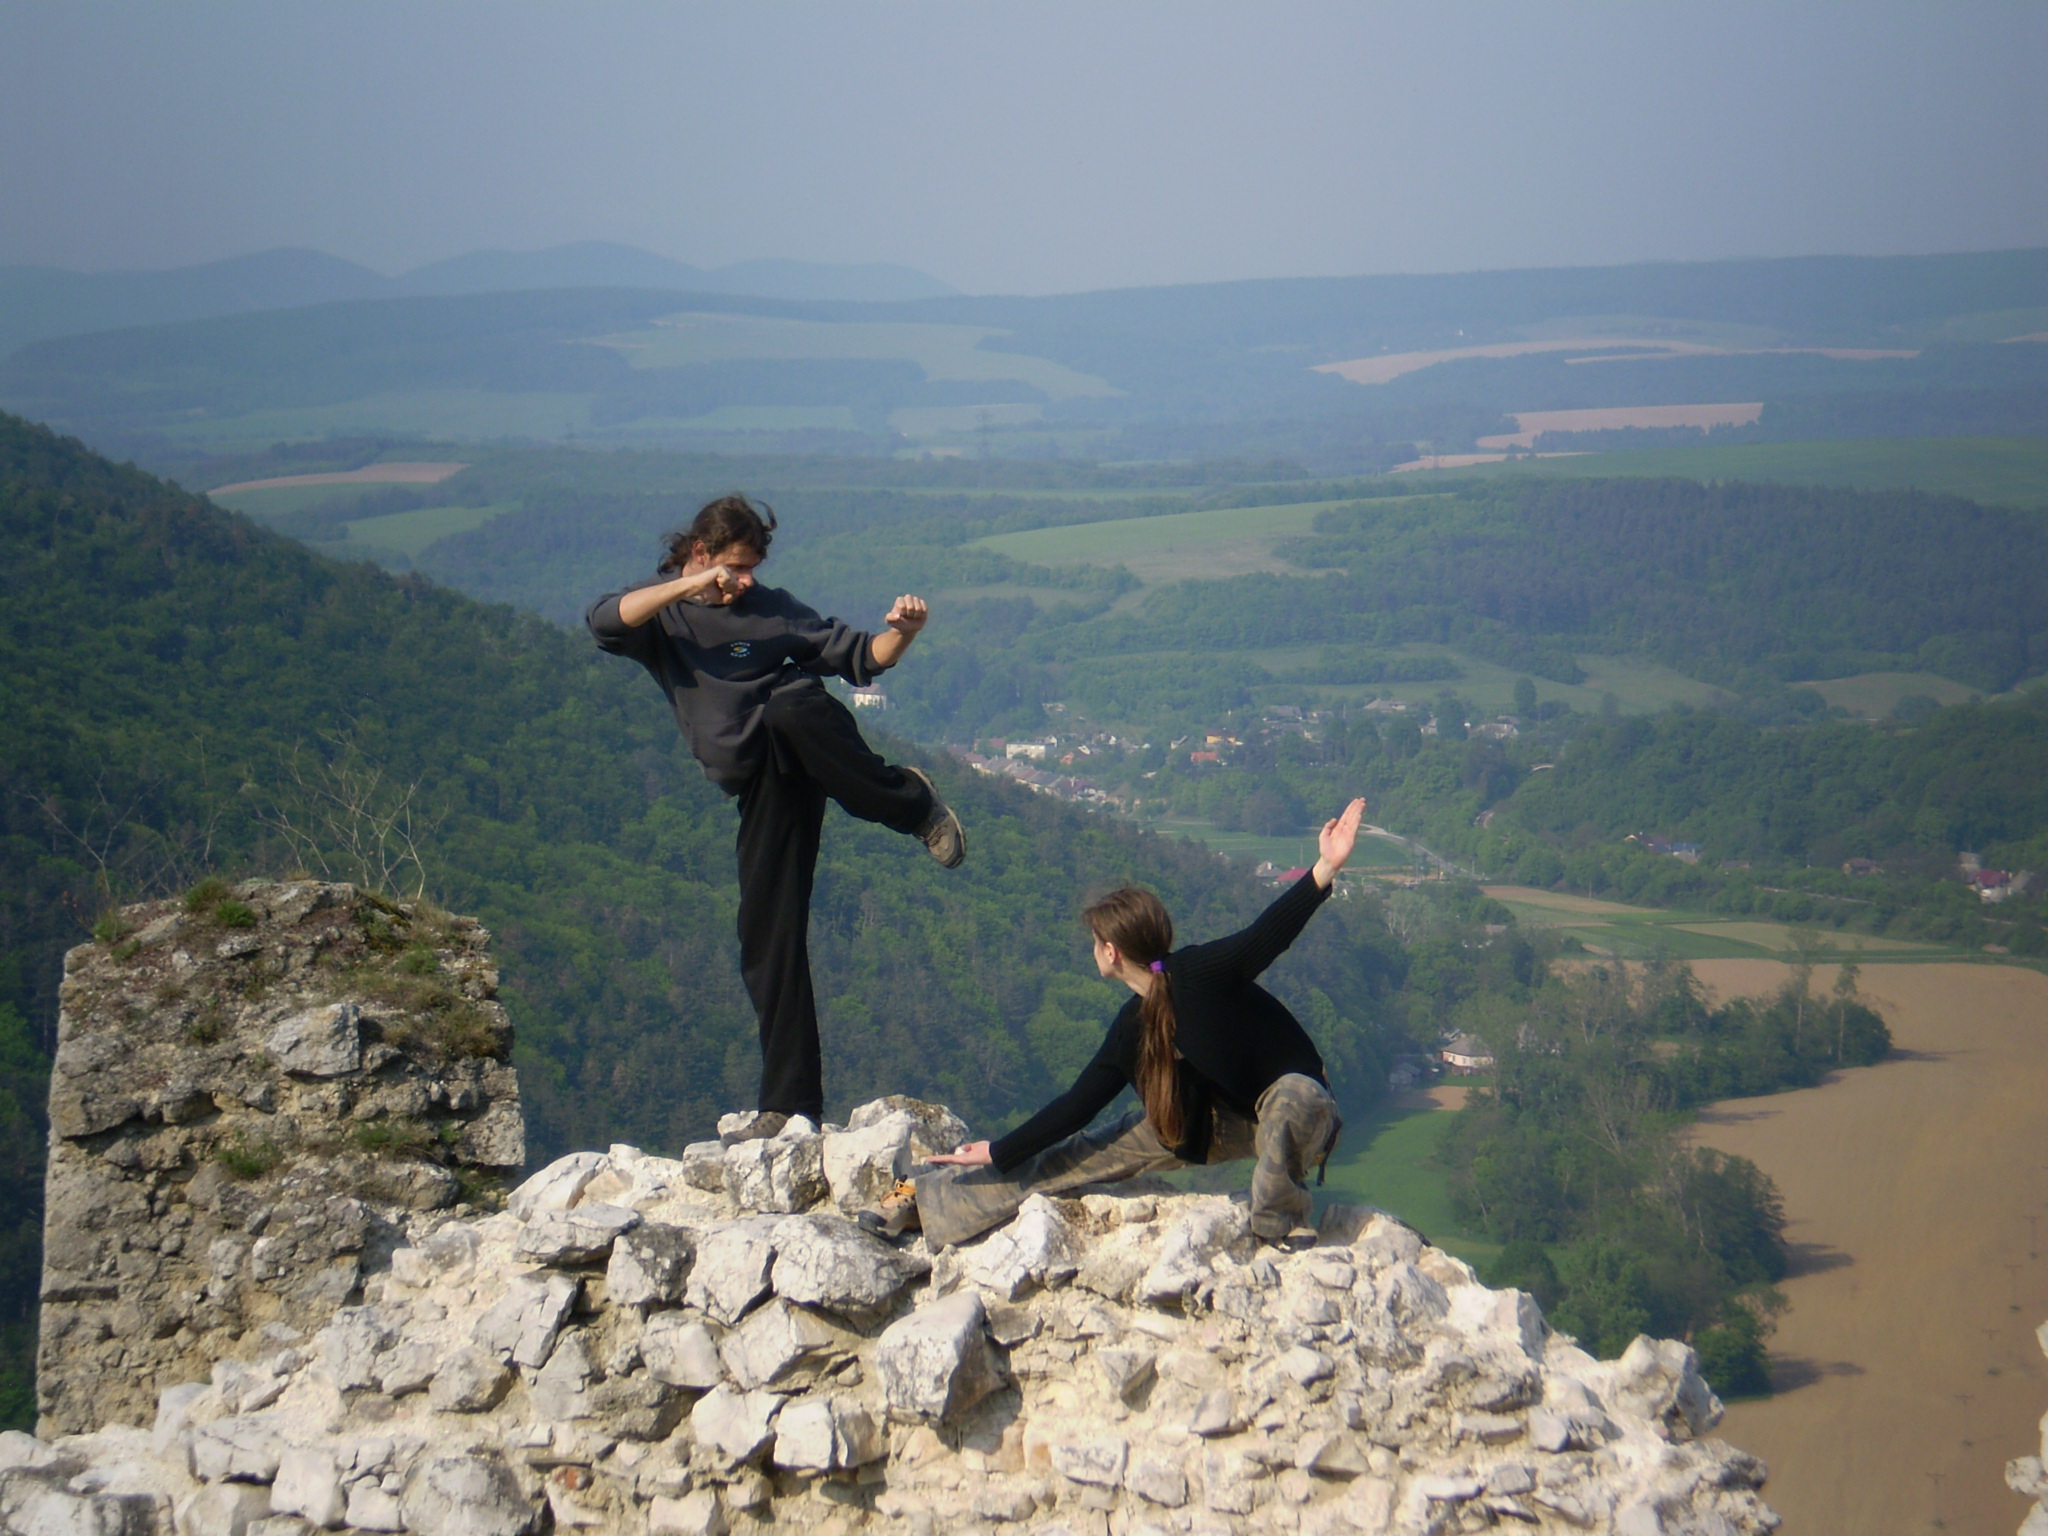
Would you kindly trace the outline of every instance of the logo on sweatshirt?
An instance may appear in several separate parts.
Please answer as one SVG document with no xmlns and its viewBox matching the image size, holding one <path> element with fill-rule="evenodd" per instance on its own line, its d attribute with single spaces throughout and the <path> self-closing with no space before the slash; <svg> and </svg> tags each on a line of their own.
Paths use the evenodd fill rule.
<svg viewBox="0 0 2048 1536">
<path fill-rule="evenodd" d="M 741 641 L 731 642 L 728 653 L 735 658 L 745 658 L 750 655 L 751 647 L 749 642 Z"/>
</svg>

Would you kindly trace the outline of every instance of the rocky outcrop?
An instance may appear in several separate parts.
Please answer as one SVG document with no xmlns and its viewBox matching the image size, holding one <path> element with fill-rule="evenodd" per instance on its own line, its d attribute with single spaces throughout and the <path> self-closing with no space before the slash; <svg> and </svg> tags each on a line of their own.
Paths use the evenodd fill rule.
<svg viewBox="0 0 2048 1536">
<path fill-rule="evenodd" d="M 66 960 L 53 1079 L 39 1372 L 44 1434 L 153 1423 L 164 1388 L 231 1371 L 242 1404 L 285 1392 L 297 1347 L 355 1301 L 420 1212 L 473 1209 L 499 1175 L 524 1163 L 524 1129 L 487 935 L 476 923 L 331 883 L 207 883 L 183 900 L 132 907 Z"/>
<path fill-rule="evenodd" d="M 1240 1203 L 1141 1187 L 1030 1203 L 1014 1223 L 976 1244 L 939 1255 L 886 1242 L 824 1201 L 805 1213 L 758 1209 L 704 1186 L 714 1162 L 750 1191 L 762 1166 L 803 1165 L 830 1140 L 799 1121 L 774 1141 L 705 1146 L 674 1162 L 624 1147 L 565 1159 L 533 1176 L 500 1214 L 417 1213 L 386 1266 L 309 1334 L 273 1333 L 271 1354 L 221 1359 L 204 1378 L 163 1391 L 151 1426 L 0 1447 L 0 1506 L 44 1511 L 23 1530 L 180 1531 L 189 1536 L 305 1536 L 313 1527 L 445 1536 L 521 1536 L 551 1528 L 673 1536 L 739 1531 L 1168 1533 L 1530 1530 L 1739 1533 L 1771 1530 L 1758 1461 L 1706 1436 L 1721 1412 L 1685 1345 L 1643 1338 L 1606 1363 L 1549 1331 L 1528 1296 L 1484 1288 L 1466 1267 L 1384 1213 L 1332 1208 L 1316 1246 L 1292 1253 L 1254 1245 Z"/>
<path fill-rule="evenodd" d="M 1645 1338 L 1605 1363 L 1549 1330 L 1529 1296 L 1491 1289 L 1388 1214 L 1332 1206 L 1311 1248 L 1256 1245 L 1240 1201 L 1141 1183 L 1028 1203 L 1014 1220 L 970 1246 L 933 1255 L 916 1236 L 890 1243 L 855 1217 L 870 1199 L 968 1130 L 943 1108 L 897 1097 L 862 1107 L 843 1129 L 794 1120 L 769 1137 L 744 1114 L 672 1160 L 624 1146 L 558 1159 L 490 1210 L 464 1199 L 459 1180 L 512 1148 L 489 1140 L 516 1098 L 497 1058 L 420 1047 L 420 1024 L 376 975 L 428 976 L 490 1023 L 488 965 L 473 927 L 371 903 L 342 887 L 247 887 L 235 892 L 253 927 L 158 911 L 131 937 L 75 955 L 65 1005 L 70 1118 L 58 1134 L 65 1193 L 44 1356 L 45 1439 L 0 1434 L 0 1529 L 26 1536 L 288 1536 L 338 1529 L 438 1536 L 713 1536 L 760 1531 L 1136 1536 L 1485 1530 L 1747 1533 L 1771 1530 L 1760 1462 L 1706 1436 L 1721 1413 L 1685 1345 Z M 416 1123 L 431 1132 L 398 1162 L 358 1143 L 350 1128 Z M 225 1022 L 202 1041 L 170 1010 L 218 1004 Z M 258 1144 L 277 1149 L 261 1169 L 224 1160 Z"/>
</svg>

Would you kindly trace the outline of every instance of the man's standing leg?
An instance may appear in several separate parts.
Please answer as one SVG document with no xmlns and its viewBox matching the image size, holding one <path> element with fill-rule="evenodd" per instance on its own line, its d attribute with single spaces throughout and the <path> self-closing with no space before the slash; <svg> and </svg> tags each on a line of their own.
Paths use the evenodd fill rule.
<svg viewBox="0 0 2048 1536">
<path fill-rule="evenodd" d="M 771 749 L 758 773 L 741 794 L 737 852 L 740 893 L 739 930 L 743 979 L 758 1016 L 763 1062 L 758 1108 L 823 1123 L 821 1050 L 807 943 L 810 905 L 825 802 L 824 792 L 799 767 Z"/>
</svg>

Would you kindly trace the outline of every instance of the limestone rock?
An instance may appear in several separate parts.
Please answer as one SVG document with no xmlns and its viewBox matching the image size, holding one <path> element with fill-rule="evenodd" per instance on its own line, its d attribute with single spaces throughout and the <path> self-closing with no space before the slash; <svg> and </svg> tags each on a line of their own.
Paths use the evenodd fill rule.
<svg viewBox="0 0 2048 1536">
<path fill-rule="evenodd" d="M 333 1455 L 323 1448 L 289 1448 L 282 1453 L 271 1493 L 270 1508 L 274 1513 L 298 1515 L 315 1527 L 337 1528 L 346 1522 L 347 1502 L 343 1495 Z"/>
<path fill-rule="evenodd" d="M 851 1398 L 837 1394 L 790 1404 L 778 1416 L 771 1460 L 779 1467 L 818 1473 L 856 1468 L 876 1459 L 885 1451 L 885 1438 L 881 1427 L 863 1405 Z"/>
<path fill-rule="evenodd" d="M 362 1061 L 360 1012 L 354 1003 L 344 1001 L 290 1015 L 274 1025 L 263 1045 L 277 1065 L 287 1072 L 321 1078 L 335 1077 L 358 1072 Z"/>
<path fill-rule="evenodd" d="M 795 1118 L 783 1133 L 773 1138 L 740 1142 L 726 1148 L 723 1160 L 724 1193 L 743 1209 L 784 1214 L 805 1211 L 827 1194 L 822 1162 L 822 1136 L 797 1128 L 809 1123 Z"/>
<path fill-rule="evenodd" d="M 183 1536 L 246 1536 L 255 1523 L 265 1518 L 270 1512 L 269 1490 L 242 1484 L 215 1484 L 198 1490 L 179 1506 L 178 1527 Z M 17 1525 L 10 1522 L 10 1529 L 26 1531 L 29 1523 L 25 1520 Z M 90 1525 L 76 1529 L 98 1535 Z"/>
<path fill-rule="evenodd" d="M 721 1140 L 691 1143 L 685 1147 L 680 1160 L 683 1178 L 686 1184 L 695 1189 L 722 1194 L 724 1190 L 724 1159 L 725 1145 Z"/>
<path fill-rule="evenodd" d="M 782 1406 L 782 1399 L 771 1393 L 756 1391 L 739 1391 L 721 1384 L 698 1401 L 689 1419 L 696 1443 L 715 1452 L 728 1467 L 751 1462 L 770 1445 L 775 1420 Z"/>
<path fill-rule="evenodd" d="M 1051 1447 L 1050 1459 L 1053 1470 L 1070 1481 L 1113 1489 L 1121 1485 L 1129 1453 L 1128 1441 L 1119 1436 L 1100 1436 L 1058 1441 Z"/>
<path fill-rule="evenodd" d="M 609 1204 L 584 1204 L 573 1210 L 539 1212 L 526 1224 L 514 1246 L 515 1257 L 548 1265 L 577 1266 L 610 1256 L 616 1238 L 639 1224 L 639 1214 Z"/>
<path fill-rule="evenodd" d="M 399 1502 L 406 1529 L 420 1536 L 525 1536 L 537 1525 L 539 1502 L 526 1496 L 502 1459 L 492 1455 L 458 1455 L 425 1460 L 407 1479 Z"/>
<path fill-rule="evenodd" d="M 513 1277 L 500 1300 L 477 1320 L 472 1337 L 478 1347 L 514 1363 L 536 1369 L 545 1364 L 557 1336 L 580 1290 L 576 1280 L 557 1274 L 549 1274 L 542 1278 L 521 1275 Z"/>
<path fill-rule="evenodd" d="M 902 1095 L 888 1095 L 856 1108 L 849 1116 L 848 1130 L 855 1132 L 868 1130 L 893 1116 L 905 1115 L 913 1122 L 911 1157 L 917 1162 L 928 1161 L 933 1154 L 953 1152 L 969 1140 L 967 1124 L 944 1106 Z"/>
<path fill-rule="evenodd" d="M 524 1165 L 527 1156 L 524 1118 L 514 1105 L 495 1103 L 464 1125 L 457 1147 L 464 1160 L 476 1166 L 497 1169 L 515 1169 Z"/>
<path fill-rule="evenodd" d="M 729 1327 L 769 1293 L 775 1250 L 772 1236 L 776 1223 L 760 1219 L 727 1225 L 702 1241 L 686 1285 L 685 1302 Z"/>
<path fill-rule="evenodd" d="M 824 1134 L 821 1149 L 821 1168 L 833 1201 L 846 1212 L 873 1207 L 908 1173 L 912 1164 L 912 1140 L 920 1125 L 908 1112 L 894 1112 L 862 1128 Z"/>
<path fill-rule="evenodd" d="M 349 1307 L 336 1312 L 334 1321 L 318 1336 L 324 1364 L 337 1387 L 343 1391 L 367 1389 L 378 1385 L 377 1355 L 394 1341 L 398 1331 L 392 1320 L 376 1307 Z"/>
<path fill-rule="evenodd" d="M 719 1352 L 728 1374 L 744 1389 L 771 1388 L 784 1391 L 816 1379 L 822 1372 L 853 1354 L 859 1343 L 858 1336 L 818 1314 L 779 1297 L 752 1313 L 722 1341 Z"/>
<path fill-rule="evenodd" d="M 680 1303 L 696 1251 L 689 1232 L 664 1223 L 646 1223 L 621 1233 L 612 1246 L 607 1275 L 607 1293 L 613 1304 L 646 1307 Z"/>
<path fill-rule="evenodd" d="M 1723 1406 L 1698 1373 L 1698 1360 L 1691 1348 L 1679 1342 L 1638 1336 L 1611 1369 L 1612 1387 L 1616 1406 L 1662 1425 L 1673 1440 L 1687 1440 L 1704 1434 L 1720 1421 Z"/>
<path fill-rule="evenodd" d="M 345 1524 L 356 1529 L 377 1532 L 397 1532 L 405 1529 L 404 1516 L 399 1498 L 376 1481 L 364 1480 L 350 1486 L 345 1515 Z"/>
<path fill-rule="evenodd" d="M 699 1490 L 679 1498 L 657 1496 L 651 1501 L 648 1518 L 648 1536 L 726 1536 L 729 1527 L 716 1495 L 709 1490 Z"/>
<path fill-rule="evenodd" d="M 854 1316 L 884 1311 L 910 1280 L 930 1270 L 927 1262 L 894 1248 L 851 1221 L 832 1215 L 796 1216 L 775 1225 L 770 1236 L 775 1255 L 770 1279 L 776 1294 L 803 1305 Z"/>
<path fill-rule="evenodd" d="M 494 1406 L 504 1395 L 512 1380 L 512 1372 L 499 1354 L 473 1344 L 455 1349 L 439 1367 L 429 1384 L 429 1400 L 441 1412 L 468 1413 L 482 1412 Z"/>
<path fill-rule="evenodd" d="M 192 1440 L 191 1461 L 193 1473 L 206 1482 L 235 1481 L 266 1484 L 274 1480 L 284 1445 L 276 1421 L 260 1416 L 225 1418 L 198 1430 Z"/>
<path fill-rule="evenodd" d="M 1683 1345 L 1646 1341 L 1602 1362 L 1546 1327 L 1530 1298 L 1481 1286 L 1471 1269 L 1379 1212 L 1325 1222 L 1318 1246 L 1297 1252 L 1253 1247 L 1237 1200 L 1143 1187 L 1030 1203 L 1009 1223 L 928 1263 L 920 1239 L 888 1245 L 831 1209 L 755 1214 L 716 1189 L 691 1181 L 684 1164 L 618 1146 L 555 1164 L 520 1189 L 517 1212 L 395 1210 L 294 1172 L 244 1181 L 215 1159 L 187 1172 L 166 1212 L 138 1179 L 103 1217 L 130 1245 L 52 1250 L 73 1329 L 105 1343 L 94 1370 L 177 1320 L 215 1352 L 161 1388 L 133 1421 L 55 1444 L 0 1433 L 0 1529 L 42 1536 L 174 1536 L 230 1536 L 313 1536 L 318 1528 L 461 1536 L 716 1536 L 770 1530 L 934 1536 L 954 1528 L 1122 1536 L 1445 1536 L 1487 1528 L 1767 1536 L 1760 1462 L 1702 1435 L 1716 1409 Z M 200 1074 L 171 1060 L 146 1084 L 113 1052 L 97 1067 L 150 1115 L 103 1133 L 107 1147 L 213 1124 L 159 1118 Z M 109 1254 L 175 1254 L 192 1242 L 189 1290 L 141 1306 L 127 1299 Z M 315 1096 L 339 1114 L 358 1079 L 299 1076 L 281 1089 L 274 1115 Z M 442 1065 L 436 1104 L 476 1113 L 488 1072 Z M 900 1103 L 869 1119 L 892 1139 L 915 1114 Z M 2023 1457 L 2009 1475 L 2036 1498 L 2048 1477 Z M 49 1389 L 75 1407 L 91 1385 L 58 1375 Z M 265 1002 L 256 1028 L 311 1005 Z M 386 1045 L 366 1009 L 364 1061 Z M 175 923 L 165 945 L 197 942 Z"/>
<path fill-rule="evenodd" d="M 919 1308 L 884 1331 L 875 1348 L 875 1363 L 890 1412 L 930 1422 L 942 1422 L 954 1417 L 1003 1385 L 1002 1372 L 984 1331 L 984 1307 L 977 1294 L 963 1292 Z"/>
<path fill-rule="evenodd" d="M 1218 1254 L 1244 1250 L 1250 1243 L 1249 1217 L 1242 1208 L 1226 1200 L 1208 1203 L 1184 1217 L 1171 1230 L 1158 1257 L 1138 1283 L 1137 1293 L 1142 1300 L 1158 1303 L 1178 1300 L 1203 1284 L 1212 1273 L 1212 1259 Z"/>
<path fill-rule="evenodd" d="M 1028 1196 L 1013 1221 L 965 1251 L 958 1260 L 969 1281 L 1005 1300 L 1013 1300 L 1033 1288 L 1057 1286 L 1073 1278 L 1079 1269 L 1073 1228 L 1052 1201 L 1041 1195 Z"/>
<path fill-rule="evenodd" d="M 531 1176 L 515 1189 L 507 1200 L 507 1210 L 522 1222 L 529 1222 L 540 1213 L 570 1209 L 594 1177 L 610 1164 L 606 1153 L 578 1152 L 562 1157 Z"/>
<path fill-rule="evenodd" d="M 641 1336 L 639 1348 L 649 1372 L 660 1382 L 676 1387 L 706 1392 L 724 1379 L 724 1369 L 716 1342 L 704 1322 L 670 1313 L 650 1318 Z"/>
</svg>

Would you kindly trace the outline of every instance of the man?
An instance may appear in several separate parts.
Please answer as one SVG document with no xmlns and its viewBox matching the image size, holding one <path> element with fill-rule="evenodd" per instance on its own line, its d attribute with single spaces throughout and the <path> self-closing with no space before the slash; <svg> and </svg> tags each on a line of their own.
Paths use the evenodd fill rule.
<svg viewBox="0 0 2048 1536">
<path fill-rule="evenodd" d="M 823 1092 L 819 1037 L 807 946 L 809 908 L 827 796 L 853 816 L 916 836 L 944 867 L 958 867 L 965 855 L 964 829 L 921 771 L 888 764 L 867 746 L 849 709 L 825 690 L 820 678 L 830 673 L 862 686 L 899 661 L 928 620 L 927 604 L 914 594 L 897 597 L 880 633 L 870 634 L 818 614 L 788 594 L 755 581 L 777 525 L 773 513 L 737 495 L 706 504 L 688 528 L 672 534 L 655 583 L 599 598 L 585 619 L 602 650 L 631 657 L 649 669 L 668 696 L 684 736 L 710 779 L 739 800 L 738 860 L 741 971 L 759 1021 L 764 1063 L 754 1134 L 773 1135 L 792 1114 L 823 1122 Z"/>
</svg>

